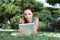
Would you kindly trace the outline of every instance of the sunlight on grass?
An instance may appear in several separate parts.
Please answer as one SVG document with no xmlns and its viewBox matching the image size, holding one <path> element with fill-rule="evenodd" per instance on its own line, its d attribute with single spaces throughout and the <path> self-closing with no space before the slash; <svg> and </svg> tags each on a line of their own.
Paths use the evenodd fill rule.
<svg viewBox="0 0 60 40">
<path fill-rule="evenodd" d="M 9 40 L 7 39 L 12 40 L 60 40 L 60 33 L 56 33 L 50 32 L 52 33 L 48 32 L 39 32 L 39 34 L 35 35 L 23 36 L 16 35 L 19 33 L 17 32 L 2 32 L 1 30 L 0 35 L 0 39 L 3 40 Z M 12 33 L 16 36 L 14 36 L 10 33 Z"/>
</svg>

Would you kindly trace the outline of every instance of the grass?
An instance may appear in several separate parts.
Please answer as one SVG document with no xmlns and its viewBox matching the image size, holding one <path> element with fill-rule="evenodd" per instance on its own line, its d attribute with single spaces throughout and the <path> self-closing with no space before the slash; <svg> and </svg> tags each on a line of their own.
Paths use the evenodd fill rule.
<svg viewBox="0 0 60 40">
<path fill-rule="evenodd" d="M 0 40 L 60 40 L 60 33 L 56 33 L 46 32 L 40 32 L 40 33 L 36 35 L 24 36 L 13 36 L 10 34 L 14 32 L 5 32 L 1 31 L 0 34 Z M 16 31 L 16 33 L 17 33 L 17 32 Z"/>
</svg>

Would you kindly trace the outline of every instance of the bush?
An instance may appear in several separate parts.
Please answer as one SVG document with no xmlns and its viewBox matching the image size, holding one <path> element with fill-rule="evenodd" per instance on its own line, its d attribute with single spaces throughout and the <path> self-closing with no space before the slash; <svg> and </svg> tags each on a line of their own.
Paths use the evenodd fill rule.
<svg viewBox="0 0 60 40">
<path fill-rule="evenodd" d="M 20 16 L 16 16 L 12 18 L 11 17 L 10 22 L 11 24 L 9 25 L 11 25 L 13 29 L 18 29 L 18 28 L 20 21 Z"/>
<path fill-rule="evenodd" d="M 10 29 L 12 27 L 8 24 L 3 24 L 2 28 L 5 29 Z"/>
</svg>

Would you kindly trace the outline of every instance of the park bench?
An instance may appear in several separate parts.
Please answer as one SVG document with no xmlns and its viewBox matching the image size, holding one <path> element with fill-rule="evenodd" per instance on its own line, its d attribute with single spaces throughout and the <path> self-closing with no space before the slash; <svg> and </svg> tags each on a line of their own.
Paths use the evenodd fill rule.
<svg viewBox="0 0 60 40">
<path fill-rule="evenodd" d="M 55 29 L 60 30 L 60 24 L 50 24 L 50 27 L 51 25 L 53 29 Z"/>
</svg>

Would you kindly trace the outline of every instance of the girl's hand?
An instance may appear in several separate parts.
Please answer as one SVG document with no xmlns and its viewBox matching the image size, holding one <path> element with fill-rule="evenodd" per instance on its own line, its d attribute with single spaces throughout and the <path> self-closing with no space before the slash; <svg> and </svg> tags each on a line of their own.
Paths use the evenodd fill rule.
<svg viewBox="0 0 60 40">
<path fill-rule="evenodd" d="M 19 29 L 19 33 L 20 35 L 24 35 L 24 30 L 23 29 Z"/>
<path fill-rule="evenodd" d="M 37 30 L 33 30 L 32 33 L 33 34 L 37 34 L 38 33 Z"/>
</svg>

